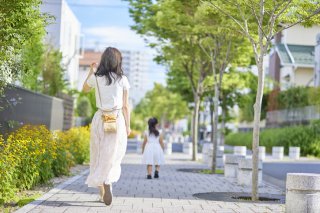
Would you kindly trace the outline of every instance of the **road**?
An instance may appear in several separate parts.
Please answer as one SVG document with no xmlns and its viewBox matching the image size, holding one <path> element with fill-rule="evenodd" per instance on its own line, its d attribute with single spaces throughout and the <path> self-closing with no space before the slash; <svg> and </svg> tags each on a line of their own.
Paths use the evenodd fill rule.
<svg viewBox="0 0 320 213">
<path fill-rule="evenodd" d="M 284 188 L 285 186 L 286 174 L 289 173 L 320 173 L 320 162 L 305 161 L 303 162 L 264 162 L 263 165 L 263 170 L 264 180 L 265 180 L 279 186 Z"/>
</svg>

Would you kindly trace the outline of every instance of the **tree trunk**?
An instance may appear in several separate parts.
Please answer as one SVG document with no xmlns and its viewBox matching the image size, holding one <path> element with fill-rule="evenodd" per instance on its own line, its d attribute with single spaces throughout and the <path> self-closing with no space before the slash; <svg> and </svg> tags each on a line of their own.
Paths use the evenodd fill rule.
<svg viewBox="0 0 320 213">
<path fill-rule="evenodd" d="M 222 115 L 221 123 L 220 138 L 220 145 L 224 146 L 222 145 L 224 145 L 225 135 L 225 125 L 226 121 L 225 123 L 226 115 L 226 110 L 223 106 L 222 109 L 222 113 L 221 117 Z"/>
<path fill-rule="evenodd" d="M 219 100 L 220 92 L 219 85 L 219 84 L 216 80 L 215 87 L 215 96 L 213 101 L 214 103 L 214 115 L 213 130 L 212 135 L 213 133 L 213 148 L 212 161 L 212 165 L 211 170 L 212 168 L 212 173 L 215 173 L 216 167 L 216 160 L 218 136 L 218 122 L 219 114 L 218 116 Z"/>
<path fill-rule="evenodd" d="M 199 113 L 200 103 L 200 99 L 199 95 L 195 95 L 194 99 L 194 103 L 193 120 L 192 138 L 192 160 L 195 161 L 197 160 L 197 153 L 198 135 L 198 129 Z"/>
<path fill-rule="evenodd" d="M 259 199 L 258 194 L 258 177 L 259 151 L 259 139 L 260 127 L 261 107 L 264 85 L 264 80 L 263 59 L 263 55 L 262 53 L 257 64 L 258 66 L 258 86 L 255 103 L 254 106 L 254 119 L 253 136 L 252 149 L 253 153 L 252 160 L 253 164 L 252 181 L 252 199 L 253 201 L 257 201 Z"/>
</svg>

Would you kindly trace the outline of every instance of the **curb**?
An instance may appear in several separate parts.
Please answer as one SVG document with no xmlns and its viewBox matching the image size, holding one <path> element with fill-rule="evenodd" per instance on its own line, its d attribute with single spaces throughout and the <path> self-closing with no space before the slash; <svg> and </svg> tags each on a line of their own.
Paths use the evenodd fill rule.
<svg viewBox="0 0 320 213">
<path fill-rule="evenodd" d="M 263 181 L 264 181 L 277 187 L 279 187 L 284 190 L 285 190 L 286 186 L 286 181 L 281 180 L 273 177 L 269 175 L 263 174 Z"/>
<path fill-rule="evenodd" d="M 30 211 L 36 207 L 37 206 L 44 202 L 52 196 L 68 186 L 83 176 L 89 173 L 89 169 L 86 169 L 86 170 L 75 176 L 68 179 L 64 182 L 58 185 L 57 186 L 46 193 L 39 198 L 28 204 L 22 207 L 13 213 L 25 213 Z"/>
</svg>

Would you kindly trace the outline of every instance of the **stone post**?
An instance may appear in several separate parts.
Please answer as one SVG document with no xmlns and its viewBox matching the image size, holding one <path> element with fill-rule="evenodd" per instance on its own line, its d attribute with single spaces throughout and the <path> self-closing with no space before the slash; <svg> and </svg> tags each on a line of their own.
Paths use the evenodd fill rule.
<svg viewBox="0 0 320 213">
<path fill-rule="evenodd" d="M 224 176 L 227 177 L 233 177 L 233 178 L 237 177 L 238 165 L 240 159 L 244 159 L 246 157 L 242 155 L 225 154 L 225 163 L 224 168 L 225 166 L 224 172 Z"/>
<path fill-rule="evenodd" d="M 289 158 L 291 159 L 298 160 L 300 157 L 300 147 L 289 147 Z"/>
<path fill-rule="evenodd" d="M 265 159 L 266 154 L 266 150 L 265 146 L 259 146 L 259 160 L 264 161 Z"/>
<path fill-rule="evenodd" d="M 223 168 L 224 166 L 223 158 L 224 152 L 224 146 L 217 146 L 216 161 L 216 167 L 219 168 Z M 208 150 L 207 154 L 208 156 L 208 160 L 207 164 L 209 167 L 210 168 L 212 167 L 213 147 L 209 147 Z"/>
<path fill-rule="evenodd" d="M 275 160 L 276 159 L 282 160 L 284 155 L 284 147 L 280 146 L 275 146 L 273 147 L 272 148 L 272 156 Z"/>
<path fill-rule="evenodd" d="M 213 144 L 211 143 L 204 143 L 202 149 L 202 157 L 203 163 L 208 164 L 209 162 L 209 149 L 212 148 L 213 148 Z"/>
<path fill-rule="evenodd" d="M 238 184 L 246 186 L 251 186 L 252 184 L 252 159 L 240 159 L 239 162 L 238 167 L 238 171 L 237 176 Z M 259 168 L 258 175 L 258 185 L 261 185 L 262 181 L 262 163 L 260 160 L 258 166 L 258 170 Z"/>
<path fill-rule="evenodd" d="M 165 152 L 163 152 L 167 155 L 171 155 L 172 153 L 172 143 L 169 142 L 171 141 L 166 141 L 165 146 Z"/>
<path fill-rule="evenodd" d="M 247 151 L 246 146 L 234 146 L 233 152 L 234 150 L 234 155 L 241 155 L 246 156 L 246 149 Z"/>
<path fill-rule="evenodd" d="M 192 143 L 186 142 L 184 142 L 183 145 L 183 153 L 190 155 L 192 155 Z"/>
<path fill-rule="evenodd" d="M 315 213 L 320 213 L 320 174 L 304 173 L 288 173 L 286 183 L 286 213 L 298 213 L 302 212 Z"/>
</svg>

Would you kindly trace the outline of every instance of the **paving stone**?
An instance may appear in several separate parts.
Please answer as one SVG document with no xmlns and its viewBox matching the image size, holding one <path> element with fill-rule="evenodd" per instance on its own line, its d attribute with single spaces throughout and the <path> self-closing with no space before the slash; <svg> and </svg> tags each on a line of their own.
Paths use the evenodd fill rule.
<svg viewBox="0 0 320 213">
<path fill-rule="evenodd" d="M 94 188 L 89 188 L 84 184 L 87 174 L 80 176 L 73 182 L 63 188 L 55 189 L 53 194 L 42 203 L 36 206 L 26 205 L 32 208 L 24 212 L 39 213 L 45 213 L 49 212 L 60 213 L 102 213 L 106 212 L 125 213 L 145 213 L 159 212 L 164 213 L 182 213 L 191 212 L 202 213 L 206 212 L 227 213 L 244 212 L 248 213 L 259 212 L 284 212 L 285 208 L 283 204 L 269 204 L 215 201 L 203 200 L 193 197 L 194 193 L 217 192 L 251 192 L 251 187 L 238 186 L 236 178 L 226 178 L 221 175 L 209 175 L 177 171 L 182 168 L 191 169 L 202 169 L 207 167 L 199 163 L 190 161 L 188 155 L 174 153 L 172 156 L 167 156 L 166 165 L 161 166 L 159 179 L 148 180 L 145 178 L 146 170 L 145 166 L 140 164 L 142 157 L 135 154 L 127 154 L 122 165 L 122 173 L 119 181 L 113 185 L 113 191 L 114 197 L 112 205 L 108 207 L 99 201 L 98 190 Z M 259 190 L 260 193 L 282 194 L 283 192 L 276 188 L 268 184 L 263 183 Z"/>
</svg>

